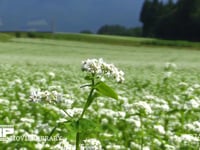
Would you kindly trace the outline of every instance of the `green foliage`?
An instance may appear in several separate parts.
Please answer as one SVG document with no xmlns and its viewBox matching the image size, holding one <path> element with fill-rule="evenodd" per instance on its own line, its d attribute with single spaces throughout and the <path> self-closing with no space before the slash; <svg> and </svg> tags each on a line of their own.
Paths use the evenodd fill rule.
<svg viewBox="0 0 200 150">
<path fill-rule="evenodd" d="M 21 36 L 21 32 L 15 32 L 15 36 L 16 38 L 20 38 Z"/>
<path fill-rule="evenodd" d="M 197 133 L 184 128 L 184 125 L 197 121 L 199 122 L 200 109 L 190 109 L 186 111 L 181 107 L 186 106 L 192 99 L 198 102 L 199 98 L 200 90 L 199 86 L 200 82 L 200 71 L 199 67 L 200 51 L 188 49 L 152 47 L 136 47 L 96 44 L 80 42 L 45 40 L 47 39 L 26 39 L 20 38 L 4 43 L 0 43 L 0 72 L 1 76 L 0 81 L 0 124 L 15 124 L 16 136 L 27 134 L 36 134 L 39 136 L 54 136 L 59 135 L 67 139 L 70 144 L 75 144 L 75 138 L 77 130 L 77 120 L 73 120 L 69 117 L 64 115 L 54 107 L 48 104 L 35 104 L 28 102 L 31 87 L 41 88 L 43 90 L 52 88 L 63 93 L 63 95 L 71 95 L 64 100 L 73 102 L 72 107 L 79 108 L 84 106 L 85 93 L 88 89 L 76 89 L 81 85 L 90 80 L 83 79 L 84 75 L 80 70 L 80 61 L 93 56 L 102 57 L 121 66 L 126 73 L 126 79 L 125 83 L 116 88 L 119 96 L 117 101 L 109 98 L 101 97 L 91 103 L 90 108 L 85 114 L 84 119 L 80 119 L 80 125 L 78 129 L 84 133 L 79 136 L 83 139 L 96 137 L 100 142 L 104 150 L 116 149 L 113 145 L 123 150 L 130 149 L 141 149 L 141 145 L 158 150 L 166 149 L 170 145 L 178 149 L 199 149 L 198 145 L 190 142 L 177 144 L 170 138 L 174 135 L 180 136 L 183 134 L 187 134 L 198 137 Z M 31 150 L 39 149 L 40 142 L 16 142 L 6 143 L 0 142 L 1 149 L 13 149 L 26 148 Z M 150 105 L 153 112 L 149 115 L 143 115 L 144 110 L 143 107 L 135 107 L 128 109 L 140 101 L 145 102 Z M 153 128 L 156 125 L 162 125 L 168 134 L 163 135 Z M 60 118 L 72 121 L 71 122 L 60 125 L 52 132 L 56 124 Z M 164 68 L 165 62 L 175 62 L 177 65 L 177 70 L 170 67 Z M 56 145 L 60 142 L 48 142 L 45 149 L 56 149 Z M 167 104 L 169 107 L 169 111 L 165 112 L 163 107 L 159 108 L 156 106 L 166 106 L 161 104 Z M 55 72 L 55 78 L 49 78 L 49 72 Z M 109 82 L 110 87 L 114 87 L 117 85 Z M 172 76 L 166 76 L 168 72 L 172 72 Z M 103 90 L 104 95 L 111 96 Z M 65 104 L 63 108 L 69 109 Z M 105 86 L 101 83 L 100 88 Z"/>
<path fill-rule="evenodd" d="M 198 20 L 200 20 L 200 10 L 199 12 L 200 5 L 199 0 L 180 0 L 175 3 L 174 4 L 172 0 L 167 1 L 169 2 L 165 4 L 163 4 L 161 0 L 160 2 L 157 0 L 146 0 L 143 5 L 140 16 L 140 19 L 143 24 L 143 35 L 149 37 L 156 37 L 168 39 L 179 39 L 199 41 L 200 39 L 200 31 L 199 26 L 200 24 Z"/>
<path fill-rule="evenodd" d="M 80 32 L 80 33 L 85 34 L 92 34 L 92 31 L 88 30 L 83 30 L 81 31 Z"/>
<path fill-rule="evenodd" d="M 166 40 L 151 38 L 144 38 L 124 37 L 107 35 L 99 35 L 91 34 L 93 35 L 87 34 L 67 34 L 53 33 L 55 34 L 49 33 L 30 33 L 35 35 L 34 36 L 34 37 L 40 39 L 51 39 L 63 41 L 69 41 L 84 42 L 91 43 L 104 44 L 120 46 L 156 46 L 161 47 L 159 46 L 168 47 L 177 47 L 182 48 L 186 47 L 195 48 L 200 48 L 200 44 L 198 42 L 194 42 L 175 40 L 177 41 L 170 40 Z M 20 32 L 21 38 L 25 38 L 27 37 L 27 33 Z M 133 29 L 129 29 L 137 31 L 137 35 L 138 34 L 142 34 L 140 32 L 140 29 L 136 28 Z M 21 39 L 22 42 L 24 40 L 27 41 L 27 39 Z M 13 34 L 9 33 L 9 35 L 13 36 Z M 17 41 L 15 38 L 13 41 Z M 56 41 L 55 43 L 52 45 L 56 45 Z M 132 34 L 131 32 L 133 31 L 130 31 L 131 35 Z M 134 33 L 135 35 L 136 33 L 136 32 Z"/>
<path fill-rule="evenodd" d="M 0 34 L 0 42 L 6 42 L 13 38 L 12 36 L 7 34 L 1 33 Z"/>
<path fill-rule="evenodd" d="M 100 82 L 95 85 L 95 89 L 101 94 L 104 96 L 105 96 L 116 99 L 117 101 L 118 97 L 118 96 L 116 92 L 110 87 L 105 83 L 104 82 Z"/>
<path fill-rule="evenodd" d="M 125 27 L 118 25 L 105 25 L 101 27 L 100 28 L 97 32 L 99 34 L 116 35 L 126 35 L 127 33 L 125 32 L 127 32 Z"/>
<path fill-rule="evenodd" d="M 97 34 L 110 35 L 128 36 L 141 37 L 142 35 L 141 28 L 139 27 L 131 28 L 127 28 L 123 26 L 119 25 L 104 25 L 98 29 Z"/>
</svg>

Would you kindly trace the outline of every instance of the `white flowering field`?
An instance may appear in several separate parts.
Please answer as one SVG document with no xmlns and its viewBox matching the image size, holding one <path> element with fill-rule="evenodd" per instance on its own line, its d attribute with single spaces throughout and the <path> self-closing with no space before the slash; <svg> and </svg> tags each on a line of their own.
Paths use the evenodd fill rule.
<svg viewBox="0 0 200 150">
<path fill-rule="evenodd" d="M 4 141 L 0 141 L 0 149 L 7 150 L 38 150 L 42 149 L 51 150 L 74 150 L 76 142 L 76 125 L 67 121 L 80 116 L 87 98 L 89 90 L 87 86 L 84 87 L 87 82 L 84 78 L 86 73 L 81 70 L 81 64 L 83 60 L 94 58 L 102 58 L 107 62 L 112 63 L 123 71 L 125 80 L 119 84 L 113 80 L 107 79 L 103 79 L 118 95 L 118 100 L 106 96 L 96 98 L 88 108 L 84 115 L 85 121 L 82 121 L 81 130 L 81 149 L 90 150 L 183 150 L 196 150 L 200 149 L 200 51 L 196 50 L 161 47 L 133 47 L 86 43 L 76 42 L 32 39 L 13 39 L 12 41 L 4 43 L 0 43 L 0 125 L 14 125 L 14 136 L 19 139 L 11 139 Z M 42 93 L 50 96 L 55 101 L 42 102 L 38 102 L 42 96 L 37 93 Z M 31 142 L 22 137 L 35 137 Z M 41 137 L 47 137 L 51 140 L 42 140 Z M 88 71 L 87 65 L 84 69 Z M 122 81 L 121 77 L 118 81 Z"/>
</svg>

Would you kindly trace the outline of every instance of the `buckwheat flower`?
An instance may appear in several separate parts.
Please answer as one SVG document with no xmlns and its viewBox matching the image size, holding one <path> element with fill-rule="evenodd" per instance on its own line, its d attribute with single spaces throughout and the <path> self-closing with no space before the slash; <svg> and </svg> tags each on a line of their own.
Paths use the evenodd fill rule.
<svg viewBox="0 0 200 150">
<path fill-rule="evenodd" d="M 162 144 L 162 142 L 161 141 L 157 139 L 153 139 L 153 143 L 157 146 L 161 146 Z"/>
<path fill-rule="evenodd" d="M 174 99 L 177 101 L 181 100 L 179 99 L 181 98 L 177 95 L 173 95 Z"/>
<path fill-rule="evenodd" d="M 101 133 L 100 135 L 104 137 L 105 138 L 109 138 L 113 137 L 113 135 L 109 133 Z"/>
<path fill-rule="evenodd" d="M 43 84 L 46 83 L 46 79 L 44 78 L 41 79 L 36 82 Z"/>
<path fill-rule="evenodd" d="M 41 93 L 40 89 L 31 89 L 31 91 L 30 100 L 34 102 L 38 102 L 41 101 L 42 95 L 42 91 Z"/>
<path fill-rule="evenodd" d="M 160 104 L 154 103 L 156 104 L 152 104 L 151 107 L 157 110 L 164 111 L 166 112 L 170 110 L 169 105 L 166 103 Z"/>
<path fill-rule="evenodd" d="M 141 145 L 134 142 L 131 142 L 130 144 L 130 148 L 135 149 L 140 149 L 141 147 Z"/>
<path fill-rule="evenodd" d="M 55 78 L 55 73 L 51 72 L 48 73 L 48 74 L 52 79 Z"/>
<path fill-rule="evenodd" d="M 5 99 L 0 99 L 0 104 L 7 105 L 9 105 L 10 101 Z"/>
<path fill-rule="evenodd" d="M 200 88 L 200 84 L 195 84 L 194 83 L 193 88 L 197 89 Z"/>
<path fill-rule="evenodd" d="M 161 125 L 154 125 L 154 129 L 159 133 L 161 134 L 165 134 L 165 130 L 163 126 Z"/>
<path fill-rule="evenodd" d="M 181 138 L 179 136 L 175 135 L 169 135 L 171 136 L 168 135 L 169 138 L 171 142 L 172 142 L 178 145 L 179 144 L 181 143 Z"/>
<path fill-rule="evenodd" d="M 98 59 L 86 59 L 88 60 L 82 61 L 82 70 L 85 71 L 95 74 L 100 74 L 101 72 L 101 65 L 102 59 L 96 60 Z"/>
<path fill-rule="evenodd" d="M 100 141 L 96 139 L 87 139 L 83 141 L 84 143 L 85 148 L 86 146 L 86 150 L 88 148 L 88 150 L 89 150 L 89 148 L 95 150 L 101 150 L 102 148 Z"/>
<path fill-rule="evenodd" d="M 188 85 L 188 83 L 184 82 L 180 82 L 179 85 L 181 87 L 187 87 Z"/>
<path fill-rule="evenodd" d="M 139 102 L 134 103 L 134 107 L 140 112 L 144 112 L 146 114 L 151 114 L 152 112 L 152 110 L 149 104 L 143 101 L 139 101 Z"/>
<path fill-rule="evenodd" d="M 150 150 L 150 147 L 148 146 L 144 146 L 142 150 Z"/>
<path fill-rule="evenodd" d="M 99 116 L 104 115 L 110 118 L 116 117 L 117 113 L 116 115 L 116 112 L 110 109 L 103 108 L 98 111 L 98 115 L 101 115 Z"/>
<path fill-rule="evenodd" d="M 17 84 L 21 84 L 22 82 L 22 80 L 20 79 L 16 79 L 14 82 Z"/>
<path fill-rule="evenodd" d="M 148 100 L 154 100 L 156 97 L 153 95 L 145 95 L 144 98 Z"/>
<path fill-rule="evenodd" d="M 44 145 L 40 143 L 36 143 L 38 144 L 35 144 L 35 148 L 38 150 L 42 150 Z"/>
<path fill-rule="evenodd" d="M 60 119 L 55 122 L 58 123 L 63 123 L 67 121 L 66 119 L 62 118 L 60 118 Z"/>
<path fill-rule="evenodd" d="M 181 141 L 187 143 L 194 143 L 199 142 L 199 139 L 196 137 L 189 134 L 182 134 L 180 137 Z"/>
<path fill-rule="evenodd" d="M 164 77 L 165 78 L 170 78 L 172 76 L 172 72 L 168 71 L 169 72 L 165 72 Z"/>
<path fill-rule="evenodd" d="M 124 119 L 126 115 L 126 113 L 122 111 L 117 111 L 116 113 L 118 118 L 120 118 Z"/>
<path fill-rule="evenodd" d="M 184 109 L 190 110 L 191 109 L 198 109 L 200 105 L 200 100 L 192 99 L 188 101 L 184 104 Z"/>
<path fill-rule="evenodd" d="M 83 110 L 82 108 L 75 108 L 71 109 L 67 109 L 66 111 L 70 116 L 75 117 L 80 116 Z"/>
<path fill-rule="evenodd" d="M 200 133 L 200 122 L 199 121 L 195 121 L 191 123 L 189 123 L 184 125 L 184 128 L 187 130 L 192 131 L 196 133 Z"/>
<path fill-rule="evenodd" d="M 98 59 L 88 59 L 84 61 L 82 61 L 82 71 L 85 71 L 90 73 L 94 75 L 96 75 L 102 80 L 104 80 L 104 76 L 111 77 L 112 77 L 119 83 L 123 82 L 125 80 L 124 77 L 124 72 L 115 67 L 113 64 L 108 64 L 105 62 L 104 62 L 102 58 Z"/>
<path fill-rule="evenodd" d="M 126 122 L 133 124 L 135 127 L 140 128 L 141 126 L 141 122 L 139 117 L 137 116 L 131 116 L 131 117 L 126 119 Z"/>
<path fill-rule="evenodd" d="M 52 91 L 53 100 L 58 101 L 62 101 L 62 95 L 56 91 Z"/>
<path fill-rule="evenodd" d="M 175 146 L 166 144 L 164 146 L 166 150 L 176 150 L 177 148 Z"/>
<path fill-rule="evenodd" d="M 119 150 L 123 149 L 123 146 L 119 145 L 111 144 L 112 145 L 108 145 L 107 144 L 106 149 L 111 150 L 115 149 L 113 150 Z"/>
<path fill-rule="evenodd" d="M 109 123 L 107 122 L 109 122 L 107 118 L 104 118 L 101 120 L 101 124 L 105 125 Z"/>
<path fill-rule="evenodd" d="M 176 64 L 168 62 L 165 64 L 165 69 L 167 70 L 172 69 L 176 69 L 177 68 Z"/>
<path fill-rule="evenodd" d="M 36 121 L 33 119 L 26 118 L 22 118 L 19 120 L 23 122 L 34 123 Z"/>
<path fill-rule="evenodd" d="M 192 87 L 191 87 L 187 88 L 187 90 L 185 92 L 186 95 L 191 96 L 193 94 L 194 90 Z"/>
<path fill-rule="evenodd" d="M 62 139 L 58 144 L 53 147 L 52 146 L 52 150 L 75 150 L 75 146 L 70 144 L 67 140 L 68 139 Z"/>
<path fill-rule="evenodd" d="M 49 96 L 52 94 L 48 91 L 43 91 L 45 92 L 41 92 L 42 96 L 46 101 L 51 102 L 51 97 Z"/>
</svg>

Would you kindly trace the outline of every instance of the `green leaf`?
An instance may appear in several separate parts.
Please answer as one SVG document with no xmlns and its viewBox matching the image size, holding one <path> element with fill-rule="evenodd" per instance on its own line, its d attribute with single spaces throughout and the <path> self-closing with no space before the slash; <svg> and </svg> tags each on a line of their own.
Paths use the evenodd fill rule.
<svg viewBox="0 0 200 150">
<path fill-rule="evenodd" d="M 56 130 L 59 125 L 58 123 L 52 130 L 48 136 L 48 139 L 50 139 L 50 138 Z M 44 143 L 46 144 L 48 140 Z"/>
<path fill-rule="evenodd" d="M 79 132 L 83 133 L 88 132 L 95 132 L 97 130 L 99 126 L 95 121 L 83 118 L 82 117 L 79 121 Z"/>
<path fill-rule="evenodd" d="M 101 94 L 108 97 L 113 98 L 117 100 L 118 99 L 118 95 L 117 94 L 113 89 L 103 82 L 98 82 L 94 88 Z"/>
</svg>

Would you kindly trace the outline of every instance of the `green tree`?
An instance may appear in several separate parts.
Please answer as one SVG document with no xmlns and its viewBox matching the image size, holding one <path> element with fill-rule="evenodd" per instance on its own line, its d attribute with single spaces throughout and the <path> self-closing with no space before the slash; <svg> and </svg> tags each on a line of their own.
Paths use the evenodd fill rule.
<svg viewBox="0 0 200 150">
<path fill-rule="evenodd" d="M 97 32 L 99 34 L 116 35 L 126 35 L 127 33 L 126 34 L 127 31 L 125 27 L 120 25 L 105 25 L 101 27 L 100 28 Z"/>
<path fill-rule="evenodd" d="M 155 37 L 171 39 L 176 39 L 193 40 L 200 41 L 200 0 L 178 0 L 175 4 L 172 0 L 168 0 L 168 3 L 163 4 L 157 0 L 145 0 L 144 4 L 142 8 L 140 16 L 140 20 L 143 24 L 143 30 L 142 28 L 143 36 L 151 37 Z"/>
<path fill-rule="evenodd" d="M 145 0 L 145 1 L 142 8 L 140 15 L 140 20 L 143 24 L 143 36 L 148 37 L 146 36 L 151 37 L 153 37 L 155 32 L 154 33 L 155 27 L 155 26 L 159 18 L 162 13 L 162 8 L 163 4 L 157 0 Z"/>
</svg>

